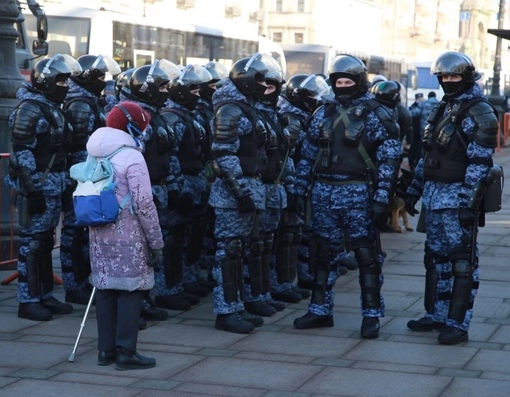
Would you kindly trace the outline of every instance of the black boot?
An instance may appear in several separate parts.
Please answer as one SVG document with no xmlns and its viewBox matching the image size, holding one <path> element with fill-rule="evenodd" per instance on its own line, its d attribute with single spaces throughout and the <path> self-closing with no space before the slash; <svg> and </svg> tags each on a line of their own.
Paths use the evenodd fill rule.
<svg viewBox="0 0 510 397">
<path fill-rule="evenodd" d="M 379 335 L 379 331 L 380 327 L 379 318 L 375 317 L 363 317 L 360 334 L 361 338 L 370 339 L 377 338 Z"/>
<path fill-rule="evenodd" d="M 259 327 L 263 325 L 264 321 L 262 317 L 250 313 L 245 310 L 238 312 L 242 319 L 249 322 L 255 327 Z"/>
<path fill-rule="evenodd" d="M 450 327 L 446 327 L 438 336 L 438 340 L 440 344 L 445 344 L 454 345 L 469 340 L 468 332 L 458 328 Z"/>
<path fill-rule="evenodd" d="M 196 305 L 200 303 L 200 298 L 196 295 L 189 293 L 186 291 L 182 291 L 175 295 L 175 296 L 179 298 L 187 300 L 192 305 Z"/>
<path fill-rule="evenodd" d="M 266 303 L 274 307 L 277 312 L 283 311 L 284 310 L 286 306 L 284 302 L 272 299 L 268 300 L 267 299 Z"/>
<path fill-rule="evenodd" d="M 185 299 L 179 297 L 175 295 L 170 295 L 166 296 L 155 296 L 155 305 L 158 307 L 173 310 L 183 311 L 191 309 L 191 305 L 189 301 Z"/>
<path fill-rule="evenodd" d="M 295 319 L 293 324 L 296 329 L 308 329 L 326 327 L 334 327 L 334 320 L 332 315 L 317 315 L 311 312 L 307 312 L 304 316 L 299 318 Z"/>
<path fill-rule="evenodd" d="M 158 309 L 155 304 L 155 303 L 149 295 L 147 295 L 142 303 L 141 317 L 148 321 L 163 321 L 168 319 L 169 315 L 167 311 L 163 309 Z"/>
<path fill-rule="evenodd" d="M 292 287 L 292 291 L 297 292 L 300 296 L 301 294 L 302 299 L 307 299 L 311 296 L 311 292 L 310 290 L 298 287 L 294 287 L 293 289 Z"/>
<path fill-rule="evenodd" d="M 18 310 L 18 317 L 28 319 L 34 321 L 48 321 L 52 319 L 52 312 L 48 309 L 44 307 L 41 303 L 37 302 L 33 303 L 20 303 Z"/>
<path fill-rule="evenodd" d="M 155 367 L 156 363 L 155 359 L 147 357 L 141 355 L 136 352 L 124 350 L 119 350 L 116 360 L 116 370 L 125 370 L 146 369 Z"/>
<path fill-rule="evenodd" d="M 211 291 L 211 289 L 199 284 L 200 283 L 186 283 L 188 284 L 183 284 L 183 287 L 186 292 L 193 295 L 200 297 L 204 297 L 208 295 Z"/>
<path fill-rule="evenodd" d="M 147 328 L 147 322 L 144 318 L 140 316 L 138 320 L 138 330 L 143 330 Z"/>
<path fill-rule="evenodd" d="M 407 327 L 413 331 L 424 332 L 435 330 L 442 331 L 445 327 L 445 323 L 441 322 L 436 322 L 431 319 L 427 317 L 423 317 L 417 320 L 411 320 L 407 323 Z"/>
<path fill-rule="evenodd" d="M 232 313 L 228 314 L 221 314 L 217 315 L 215 324 L 215 328 L 219 330 L 224 330 L 228 332 L 236 333 L 241 334 L 245 334 L 249 333 L 254 330 L 254 325 L 250 322 L 242 318 L 242 316 L 238 313 Z"/>
<path fill-rule="evenodd" d="M 41 300 L 41 304 L 46 308 L 52 312 L 54 314 L 68 314 L 72 312 L 73 308 L 71 304 L 61 302 L 54 297 L 52 296 Z"/>
<path fill-rule="evenodd" d="M 84 305 L 88 305 L 89 299 L 90 301 L 91 292 L 92 291 L 87 288 L 83 288 L 76 290 L 72 290 L 66 291 L 65 296 L 65 302 L 79 304 Z M 95 298 L 92 304 L 94 304 Z"/>
<path fill-rule="evenodd" d="M 277 292 L 271 292 L 271 296 L 273 299 L 289 303 L 297 303 L 301 301 L 303 299 L 302 295 L 297 292 L 293 290 L 283 290 L 285 291 Z"/>
<path fill-rule="evenodd" d="M 271 305 L 267 302 L 263 301 L 258 301 L 254 302 L 244 302 L 245 310 L 248 312 L 255 315 L 265 317 L 269 317 L 275 314 L 276 313 L 276 309 Z"/>
<path fill-rule="evenodd" d="M 107 366 L 112 364 L 116 362 L 117 355 L 117 351 L 115 350 L 111 350 L 107 351 L 99 351 L 98 356 L 98 360 L 97 364 L 100 366 Z"/>
</svg>

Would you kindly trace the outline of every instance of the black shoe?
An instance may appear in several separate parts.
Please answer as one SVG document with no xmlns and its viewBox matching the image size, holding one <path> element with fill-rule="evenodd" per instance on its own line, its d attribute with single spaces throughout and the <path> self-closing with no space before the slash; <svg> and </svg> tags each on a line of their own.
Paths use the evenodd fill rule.
<svg viewBox="0 0 510 397">
<path fill-rule="evenodd" d="M 188 293 L 199 297 L 203 297 L 207 296 L 210 292 L 211 290 L 208 288 L 204 286 L 197 283 L 189 283 L 187 284 L 183 284 L 183 286 L 184 290 Z"/>
<path fill-rule="evenodd" d="M 263 325 L 264 321 L 262 317 L 252 314 L 244 310 L 239 312 L 238 312 L 242 319 L 249 322 L 255 327 L 259 327 Z"/>
<path fill-rule="evenodd" d="M 298 287 L 294 287 L 291 289 L 301 295 L 302 299 L 308 299 L 311 295 L 311 291 L 307 290 L 309 289 L 305 289 Z"/>
<path fill-rule="evenodd" d="M 182 291 L 175 295 L 175 296 L 188 301 L 192 305 L 196 305 L 200 303 L 200 298 L 196 295 L 189 293 L 185 291 Z"/>
<path fill-rule="evenodd" d="M 222 330 L 234 333 L 243 334 L 251 333 L 254 329 L 254 325 L 250 322 L 242 318 L 239 313 L 233 313 L 229 314 L 221 314 L 217 315 L 215 325 L 215 329 Z"/>
<path fill-rule="evenodd" d="M 254 302 L 244 302 L 244 306 L 246 311 L 252 314 L 259 316 L 265 317 L 269 317 L 275 314 L 276 313 L 276 309 L 271 305 L 267 302 L 263 301 L 258 301 Z"/>
<path fill-rule="evenodd" d="M 283 311 L 284 310 L 286 306 L 284 302 L 276 300 L 271 299 L 264 302 L 274 307 L 277 312 Z"/>
<path fill-rule="evenodd" d="M 138 330 L 145 330 L 143 329 L 147 328 L 147 324 L 146 320 L 142 317 L 140 316 L 138 320 Z"/>
<path fill-rule="evenodd" d="M 73 308 L 71 304 L 61 302 L 54 297 L 52 296 L 41 300 L 41 304 L 46 308 L 52 312 L 54 314 L 68 314 L 72 312 Z"/>
<path fill-rule="evenodd" d="M 303 317 L 297 318 L 294 320 L 293 324 L 296 329 L 308 329 L 326 327 L 334 327 L 334 322 L 333 315 L 317 315 L 311 312 L 307 312 Z"/>
<path fill-rule="evenodd" d="M 300 288 L 306 289 L 308 290 L 312 290 L 314 285 L 313 280 L 314 279 L 309 279 L 311 280 L 298 280 L 297 286 Z"/>
<path fill-rule="evenodd" d="M 363 317 L 360 333 L 361 338 L 370 339 L 377 338 L 379 335 L 380 325 L 379 318 L 377 317 Z"/>
<path fill-rule="evenodd" d="M 34 321 L 48 321 L 52 319 L 52 312 L 41 304 L 39 301 L 34 303 L 20 303 L 18 310 L 18 317 L 28 319 Z"/>
<path fill-rule="evenodd" d="M 179 297 L 175 295 L 170 295 L 166 296 L 155 296 L 155 305 L 158 307 L 173 310 L 183 311 L 191 309 L 191 305 L 189 301 L 185 299 Z"/>
<path fill-rule="evenodd" d="M 117 355 L 117 351 L 116 350 L 113 350 L 109 351 L 99 351 L 97 364 L 100 366 L 107 366 L 112 364 L 116 362 Z"/>
<path fill-rule="evenodd" d="M 65 302 L 78 304 L 83 305 L 88 305 L 90 298 L 91 295 L 91 291 L 87 288 L 83 288 L 76 290 L 66 291 L 65 296 Z M 92 304 L 94 304 L 95 298 Z"/>
<path fill-rule="evenodd" d="M 445 323 L 440 322 L 436 322 L 431 319 L 426 317 L 423 317 L 417 320 L 410 320 L 407 324 L 408 328 L 414 331 L 422 332 L 426 332 L 436 330 L 440 331 L 444 329 Z"/>
<path fill-rule="evenodd" d="M 440 344 L 444 344 L 453 345 L 461 343 L 469 340 L 468 331 L 465 331 L 458 328 L 452 327 L 446 327 L 438 336 L 438 340 Z"/>
<path fill-rule="evenodd" d="M 125 370 L 146 369 L 155 367 L 156 363 L 156 359 L 143 356 L 135 352 L 120 351 L 117 356 L 116 361 L 116 370 Z"/>
<path fill-rule="evenodd" d="M 141 317 L 146 320 L 149 321 L 163 321 L 167 319 L 168 319 L 169 315 L 167 311 L 163 309 L 159 309 L 155 306 L 150 306 L 142 308 L 141 313 Z"/>
<path fill-rule="evenodd" d="M 276 292 L 271 292 L 271 296 L 273 299 L 289 303 L 296 303 L 300 302 L 303 298 L 300 294 L 293 290 L 284 290 L 286 291 Z"/>
</svg>

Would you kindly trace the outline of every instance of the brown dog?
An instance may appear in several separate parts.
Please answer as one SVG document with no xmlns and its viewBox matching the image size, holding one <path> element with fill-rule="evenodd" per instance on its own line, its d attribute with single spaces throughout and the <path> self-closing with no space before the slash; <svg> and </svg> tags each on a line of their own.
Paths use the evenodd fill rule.
<svg viewBox="0 0 510 397">
<path fill-rule="evenodd" d="M 404 199 L 396 195 L 395 195 L 390 206 L 391 214 L 391 226 L 396 233 L 402 233 L 402 229 L 399 225 L 399 219 L 402 218 L 404 226 L 407 232 L 415 230 L 409 226 L 408 220 L 408 216 L 407 212 L 405 208 L 405 203 Z"/>
<path fill-rule="evenodd" d="M 395 232 L 402 233 L 402 229 L 399 225 L 399 219 L 402 218 L 404 226 L 407 232 L 415 230 L 409 226 L 408 220 L 408 216 L 407 212 L 405 208 L 405 201 L 406 191 L 408 187 L 411 183 L 413 179 L 414 173 L 401 167 L 400 171 L 400 175 L 395 186 L 395 193 L 390 205 L 391 219 L 391 227 Z"/>
</svg>

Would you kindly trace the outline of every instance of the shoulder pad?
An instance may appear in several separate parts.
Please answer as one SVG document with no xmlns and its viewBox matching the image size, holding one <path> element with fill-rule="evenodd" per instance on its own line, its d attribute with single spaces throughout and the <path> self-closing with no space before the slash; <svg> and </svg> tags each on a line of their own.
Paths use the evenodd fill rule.
<svg viewBox="0 0 510 397">
<path fill-rule="evenodd" d="M 237 123 L 239 119 L 245 115 L 242 109 L 235 104 L 230 103 L 221 106 L 216 112 L 214 120 L 214 141 L 218 142 L 227 143 L 235 141 L 238 135 L 237 128 Z"/>
<path fill-rule="evenodd" d="M 12 142 L 20 144 L 29 144 L 34 141 L 38 123 L 41 118 L 45 118 L 44 110 L 35 102 L 37 101 L 22 101 L 14 111 L 14 115 L 12 129 Z"/>
<path fill-rule="evenodd" d="M 472 105 L 469 109 L 469 114 L 473 116 L 475 116 L 490 113 L 495 114 L 496 118 L 497 116 L 497 112 L 492 105 L 488 102 L 484 100 L 482 100 Z"/>
<path fill-rule="evenodd" d="M 183 123 L 183 121 L 179 114 L 168 109 L 165 109 L 160 112 L 160 114 L 166 125 L 172 127 L 176 124 L 179 123 Z"/>
<path fill-rule="evenodd" d="M 469 114 L 478 126 L 474 140 L 480 145 L 486 147 L 495 148 L 497 145 L 497 140 L 499 129 L 499 125 L 497 111 L 493 109 L 492 105 L 485 101 L 480 101 L 469 108 Z"/>
<path fill-rule="evenodd" d="M 66 115 L 68 111 L 73 112 L 81 112 L 94 113 L 94 110 L 90 104 L 90 102 L 88 101 L 82 100 L 80 99 L 76 99 L 72 101 L 65 107 Z"/>
</svg>

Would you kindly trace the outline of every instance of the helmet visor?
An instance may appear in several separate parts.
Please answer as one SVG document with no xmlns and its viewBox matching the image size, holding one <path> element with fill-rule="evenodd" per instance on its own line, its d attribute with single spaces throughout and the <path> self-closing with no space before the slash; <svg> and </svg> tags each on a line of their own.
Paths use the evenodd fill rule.
<svg viewBox="0 0 510 397">
<path fill-rule="evenodd" d="M 327 83 L 323 77 L 312 74 L 305 79 L 300 85 L 299 87 L 303 89 L 308 91 L 315 99 L 319 99 L 330 94 L 330 89 Z"/>
<path fill-rule="evenodd" d="M 108 73 L 112 75 L 116 75 L 120 73 L 121 69 L 117 62 L 109 56 L 99 55 L 96 59 L 92 65 L 90 69 L 95 70 L 93 69 L 99 70 L 105 74 Z"/>
</svg>

